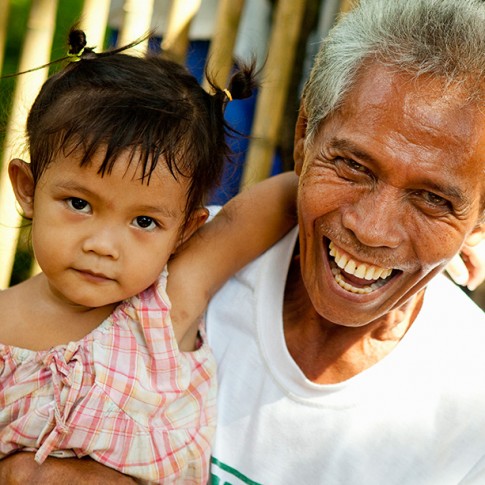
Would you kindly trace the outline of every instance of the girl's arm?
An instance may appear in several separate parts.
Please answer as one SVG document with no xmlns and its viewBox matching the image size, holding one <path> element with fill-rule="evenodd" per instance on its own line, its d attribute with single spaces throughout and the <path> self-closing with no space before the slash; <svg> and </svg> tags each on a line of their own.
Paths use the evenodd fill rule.
<svg viewBox="0 0 485 485">
<path fill-rule="evenodd" d="M 168 268 L 169 272 L 167 291 L 172 303 L 172 320 L 176 337 L 182 350 L 193 350 L 197 331 L 197 323 L 212 296 L 231 276 L 275 243 L 296 224 L 296 195 L 298 178 L 292 171 L 269 178 L 243 191 L 226 204 L 214 218 L 198 230 L 183 246 L 169 262 Z"/>
<path fill-rule="evenodd" d="M 81 485 L 89 483 L 91 485 L 136 485 L 136 481 L 132 478 L 119 472 L 88 457 L 80 458 L 55 458 L 50 456 L 40 465 L 34 461 L 34 452 L 18 452 L 0 459 L 0 484 L 5 485 L 34 484 L 60 484 Z"/>
</svg>

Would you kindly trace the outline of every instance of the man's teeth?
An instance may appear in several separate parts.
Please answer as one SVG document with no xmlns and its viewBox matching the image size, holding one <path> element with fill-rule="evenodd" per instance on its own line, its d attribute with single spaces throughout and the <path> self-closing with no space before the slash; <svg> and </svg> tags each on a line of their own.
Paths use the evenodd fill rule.
<svg viewBox="0 0 485 485">
<path fill-rule="evenodd" d="M 334 259 L 338 267 L 342 269 L 347 273 L 367 280 L 385 279 L 391 274 L 392 270 L 357 262 L 349 258 L 346 254 L 341 252 L 331 241 L 329 246 L 330 254 Z"/>
<path fill-rule="evenodd" d="M 385 282 L 384 280 L 390 276 L 392 269 L 369 265 L 355 261 L 350 256 L 343 252 L 330 241 L 329 248 L 329 254 L 332 256 L 337 267 L 333 267 L 332 271 L 334 275 L 336 282 L 343 288 L 354 293 L 365 294 L 369 293 L 376 289 L 380 288 Z M 346 273 L 362 279 L 375 281 L 371 285 L 362 287 L 357 287 L 344 280 L 341 274 L 340 269 L 345 271 Z"/>
</svg>

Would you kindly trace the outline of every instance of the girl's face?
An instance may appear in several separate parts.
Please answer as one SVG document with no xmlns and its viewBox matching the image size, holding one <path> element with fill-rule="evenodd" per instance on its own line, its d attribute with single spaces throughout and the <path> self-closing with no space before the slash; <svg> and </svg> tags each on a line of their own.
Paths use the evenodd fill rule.
<svg viewBox="0 0 485 485">
<path fill-rule="evenodd" d="M 81 167 L 75 153 L 65 157 L 60 154 L 40 178 L 31 199 L 19 200 L 26 216 L 32 219 L 32 239 L 35 255 L 54 295 L 71 304 L 87 307 L 99 307 L 115 303 L 139 293 L 151 285 L 161 273 L 170 256 L 181 242 L 181 229 L 184 219 L 187 184 L 182 176 L 177 182 L 162 163 L 157 167 L 148 184 L 141 182 L 135 163 L 128 165 L 129 153 L 124 154 L 117 160 L 112 172 L 102 177 L 97 172 L 103 153 L 96 154 L 89 166 Z M 205 211 L 201 209 L 194 217 L 190 233 L 205 221 Z M 29 165 L 17 160 L 28 173 L 25 177 L 16 177 L 21 182 L 24 178 L 28 185 Z"/>
</svg>

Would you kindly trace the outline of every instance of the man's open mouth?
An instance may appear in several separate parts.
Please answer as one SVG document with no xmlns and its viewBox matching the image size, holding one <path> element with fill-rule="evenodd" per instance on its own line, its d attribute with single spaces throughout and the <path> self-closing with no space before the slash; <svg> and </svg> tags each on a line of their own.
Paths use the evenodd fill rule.
<svg viewBox="0 0 485 485">
<path fill-rule="evenodd" d="M 391 268 L 385 268 L 366 263 L 364 263 L 354 260 L 348 253 L 337 247 L 331 240 L 329 246 L 330 264 L 335 280 L 340 287 L 352 293 L 361 294 L 368 294 L 382 287 L 394 276 L 396 271 Z"/>
</svg>

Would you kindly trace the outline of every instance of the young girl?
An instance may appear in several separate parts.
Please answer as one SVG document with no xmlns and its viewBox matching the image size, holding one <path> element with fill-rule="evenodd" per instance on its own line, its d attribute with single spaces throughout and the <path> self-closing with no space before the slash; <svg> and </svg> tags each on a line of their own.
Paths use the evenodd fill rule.
<svg viewBox="0 0 485 485">
<path fill-rule="evenodd" d="M 75 30 L 69 35 L 73 62 L 46 81 L 30 112 L 27 123 L 31 163 L 16 159 L 8 165 L 11 182 L 23 214 L 32 221 L 32 245 L 42 273 L 0 293 L 0 458 L 18 451 L 33 451 L 38 464 L 51 457 L 89 456 L 110 467 L 147 482 L 207 484 L 211 441 L 215 424 L 215 363 L 199 321 L 210 297 L 226 279 L 282 236 L 294 221 L 284 207 L 293 208 L 295 180 L 289 175 L 267 181 L 233 200 L 207 225 L 203 199 L 219 178 L 228 149 L 225 139 L 228 129 L 222 114 L 229 99 L 249 96 L 253 83 L 251 68 L 234 74 L 228 90 L 215 89 L 215 95 L 207 94 L 184 68 L 159 57 L 137 58 L 115 51 L 99 54 L 85 47 L 84 33 Z"/>
</svg>

